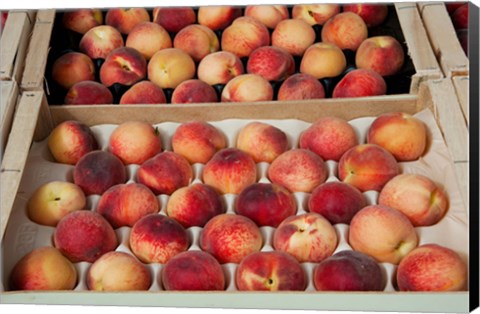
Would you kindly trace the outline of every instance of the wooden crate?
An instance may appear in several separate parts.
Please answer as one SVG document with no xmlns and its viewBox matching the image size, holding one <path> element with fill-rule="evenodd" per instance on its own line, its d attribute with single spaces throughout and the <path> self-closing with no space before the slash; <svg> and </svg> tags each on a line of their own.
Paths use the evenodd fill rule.
<svg viewBox="0 0 480 314">
<path fill-rule="evenodd" d="M 19 93 L 18 84 L 14 81 L 0 81 L 1 92 L 0 101 L 0 115 L 1 119 L 0 124 L 0 130 L 1 134 L 0 143 L 0 150 L 2 153 L 0 156 L 0 161 L 2 158 L 3 152 L 5 148 L 12 123 Z"/>
<path fill-rule="evenodd" d="M 470 82 L 469 80 L 469 76 L 456 76 L 452 78 L 452 79 L 455 89 L 458 100 L 459 103 L 465 118 L 468 127 L 469 123 L 469 86 Z"/>
<path fill-rule="evenodd" d="M 28 45 L 35 20 L 35 11 L 9 11 L 7 21 L 0 40 L 0 80 L 12 80 L 18 82 L 20 82 L 24 69 Z"/>
<path fill-rule="evenodd" d="M 415 69 L 415 73 L 411 78 L 409 94 L 417 94 L 419 86 L 421 82 L 431 79 L 437 79 L 443 77 L 443 74 L 429 43 L 427 34 L 415 3 L 394 3 L 395 9 L 398 16 L 408 50 L 408 53 L 412 60 Z M 44 80 L 50 41 L 55 20 L 56 10 L 39 10 L 37 15 L 32 37 L 31 44 L 32 49 L 27 54 L 24 76 L 20 85 L 22 90 L 35 91 L 44 90 L 45 85 Z M 46 91 L 48 94 L 48 85 Z"/>
<path fill-rule="evenodd" d="M 329 99 L 301 102 L 272 102 L 233 104 L 217 104 L 214 111 L 211 104 L 115 106 L 104 105 L 94 106 L 48 106 L 45 95 L 42 91 L 23 92 L 12 130 L 12 140 L 7 147 L 0 174 L 2 207 L 1 212 L 1 236 L 3 240 L 9 217 L 16 201 L 21 180 L 34 178 L 42 173 L 24 173 L 29 148 L 33 141 L 45 139 L 54 126 L 65 120 L 74 119 L 90 125 L 103 124 L 117 124 L 127 120 L 138 119 L 152 123 L 167 121 L 182 122 L 200 118 L 210 121 L 215 121 L 232 118 L 241 119 L 297 119 L 312 122 L 322 116 L 333 115 L 348 119 L 370 116 L 377 116 L 385 112 L 399 111 L 414 114 L 426 109 L 433 112 L 439 126 L 448 118 L 444 115 L 453 115 L 446 104 L 445 92 L 441 93 L 448 85 L 448 79 L 422 83 L 419 87 L 419 93 L 415 95 L 402 95 L 395 97 L 369 97 L 354 99 Z M 378 293 L 289 292 L 269 293 L 205 292 L 175 292 L 147 293 L 143 292 L 113 293 L 109 292 L 95 293 L 87 291 L 43 292 L 1 291 L 1 303 L 82 304 L 101 305 L 152 306 L 175 306 L 241 308 L 246 306 L 256 308 L 293 309 L 354 310 L 402 311 L 419 312 L 427 311 L 440 312 L 467 312 L 469 307 L 469 292 L 437 293 L 384 292 Z M 451 139 L 446 135 L 448 130 L 443 127 L 444 140 L 448 143 Z M 447 167 L 441 170 L 451 174 L 453 168 Z M 455 139 L 468 143 L 468 137 Z M 444 156 L 449 160 L 456 158 L 452 151 L 452 157 Z M 26 237 L 32 237 L 26 229 Z M 468 207 L 459 206 L 461 211 Z"/>
<path fill-rule="evenodd" d="M 443 2 L 419 2 L 418 7 L 427 33 L 434 52 L 438 60 L 443 72 L 446 77 L 451 77 L 459 75 L 468 75 L 469 71 L 469 60 L 461 46 L 450 17 Z"/>
</svg>

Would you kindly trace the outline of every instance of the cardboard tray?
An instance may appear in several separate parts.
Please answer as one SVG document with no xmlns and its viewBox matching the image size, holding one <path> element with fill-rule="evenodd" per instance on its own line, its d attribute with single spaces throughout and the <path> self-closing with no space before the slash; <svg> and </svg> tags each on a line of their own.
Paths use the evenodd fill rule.
<svg viewBox="0 0 480 314">
<path fill-rule="evenodd" d="M 446 118 L 442 95 L 438 95 L 451 80 L 439 80 L 420 84 L 418 95 L 403 95 L 395 97 L 369 97 L 354 99 L 342 99 L 276 103 L 276 102 L 230 104 L 219 104 L 112 106 L 108 105 L 90 106 L 48 106 L 44 92 L 23 92 L 12 130 L 12 138 L 7 147 L 0 174 L 2 207 L 1 212 L 1 222 L 2 250 L 6 244 L 3 241 L 9 218 L 16 203 L 22 199 L 22 193 L 19 189 L 21 181 L 41 178 L 42 173 L 24 172 L 30 147 L 33 141 L 44 140 L 55 125 L 65 120 L 72 119 L 81 121 L 91 126 L 101 124 L 117 124 L 127 120 L 140 119 L 151 123 L 170 122 L 182 122 L 194 119 L 202 119 L 208 121 L 218 121 L 228 119 L 295 119 L 312 122 L 322 116 L 333 115 L 349 120 L 364 117 L 374 117 L 386 112 L 401 111 L 412 114 L 427 110 L 431 112 L 439 126 Z M 469 292 L 438 293 L 380 292 L 346 293 L 316 292 L 310 291 L 269 293 L 228 291 L 220 292 L 174 292 L 160 291 L 117 293 L 95 293 L 83 290 L 60 292 L 18 291 L 0 292 L 1 303 L 120 305 L 141 306 L 167 306 L 290 309 L 400 311 L 466 312 L 469 308 Z M 449 152 L 446 157 L 447 162 L 442 169 L 435 173 L 455 173 L 453 166 L 456 157 Z M 35 240 L 35 232 L 27 228 L 19 234 L 19 242 L 27 244 Z M 451 181 L 451 193 L 455 194 L 462 193 L 462 187 Z M 468 147 L 468 133 L 456 139 Z M 443 135 L 442 143 L 448 145 L 445 135 L 445 130 L 440 127 L 436 131 Z M 461 200 L 455 210 L 462 210 Z M 459 177 L 463 182 L 466 177 Z M 464 227 L 468 229 L 468 222 Z"/>
</svg>

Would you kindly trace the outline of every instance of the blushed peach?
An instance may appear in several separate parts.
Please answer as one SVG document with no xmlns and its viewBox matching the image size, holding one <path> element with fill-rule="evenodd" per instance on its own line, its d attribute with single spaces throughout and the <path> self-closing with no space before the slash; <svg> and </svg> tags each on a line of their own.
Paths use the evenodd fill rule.
<svg viewBox="0 0 480 314">
<path fill-rule="evenodd" d="M 296 73 L 286 79 L 281 85 L 278 91 L 277 100 L 281 101 L 296 100 L 319 99 L 325 98 L 325 90 L 321 82 L 314 77 L 308 74 L 302 73 Z"/>
<path fill-rule="evenodd" d="M 167 48 L 156 52 L 149 61 L 147 69 L 148 73 L 148 79 L 163 89 L 166 88 L 175 88 L 183 81 L 194 78 L 196 70 L 195 64 L 192 58 L 187 53 L 180 49 L 174 48 Z"/>
<path fill-rule="evenodd" d="M 345 69 L 347 64 L 346 62 L 346 58 L 342 50 L 333 44 L 321 42 L 312 45 L 307 48 L 302 58 L 300 65 L 300 72 L 311 75 L 317 79 L 335 77 L 341 74 Z"/>
<path fill-rule="evenodd" d="M 248 57 L 256 48 L 270 45 L 270 35 L 267 28 L 262 23 L 251 17 L 242 16 L 234 20 L 232 24 L 225 29 L 222 34 L 221 43 L 222 50 L 233 53 L 239 57 Z"/>
<path fill-rule="evenodd" d="M 389 36 L 375 36 L 364 40 L 359 46 L 355 56 L 355 63 L 357 68 L 362 69 L 369 69 L 374 71 L 383 76 L 388 76 L 396 74 L 400 71 L 404 63 L 405 58 L 403 48 L 396 38 Z"/>
<path fill-rule="evenodd" d="M 174 104 L 202 103 L 207 103 L 218 102 L 218 97 L 216 92 L 214 88 L 208 84 L 200 80 L 196 79 L 191 79 L 182 82 L 175 88 L 172 94 L 171 99 L 171 103 Z"/>
<path fill-rule="evenodd" d="M 386 19 L 388 15 L 388 6 L 384 4 L 364 3 L 353 3 L 351 4 L 347 4 L 343 5 L 343 12 L 352 12 L 358 14 L 364 21 L 368 27 L 373 27 L 381 25 Z"/>
<path fill-rule="evenodd" d="M 163 28 L 164 27 L 168 32 L 175 33 L 179 32 L 183 28 L 191 24 L 194 24 L 196 20 L 196 15 L 192 7 L 155 7 L 153 10 L 153 22 L 160 24 Z"/>
<path fill-rule="evenodd" d="M 266 79 L 259 75 L 255 74 L 242 74 L 233 78 L 227 83 L 222 91 L 221 98 L 221 102 L 245 102 L 268 101 L 273 100 L 273 87 Z"/>
<path fill-rule="evenodd" d="M 260 47 L 254 50 L 249 57 L 247 63 L 247 71 L 248 73 L 260 75 L 269 81 L 282 81 L 295 72 L 295 62 L 292 56 L 287 51 L 282 48 L 273 46 L 263 46 L 265 47 Z"/>
<path fill-rule="evenodd" d="M 110 52 L 106 58 L 100 69 L 100 79 L 101 83 L 108 87 L 109 87 L 116 83 L 124 85 L 130 86 L 145 78 L 147 73 L 147 63 L 143 55 L 134 48 L 126 47 L 120 47 Z"/>
<path fill-rule="evenodd" d="M 289 13 L 288 8 L 284 5 L 250 5 L 245 7 L 245 11 L 244 15 L 251 17 L 256 19 L 266 26 L 266 27 L 270 29 L 274 29 L 279 22 L 285 19 L 289 18 Z"/>
<path fill-rule="evenodd" d="M 109 8 L 105 16 L 105 24 L 112 26 L 119 30 L 120 33 L 125 34 L 129 34 L 132 29 L 137 25 L 141 23 L 150 21 L 150 16 L 147 10 L 144 8 L 137 7 L 139 8 Z"/>
<path fill-rule="evenodd" d="M 136 83 L 129 88 L 122 96 L 119 103 L 124 105 L 135 104 L 164 104 L 167 102 L 165 94 L 163 90 L 157 85 L 147 80 L 145 80 Z"/>
<path fill-rule="evenodd" d="M 103 16 L 101 10 L 97 9 L 74 9 L 76 10 L 67 11 L 63 13 L 62 21 L 62 25 L 67 29 L 74 31 L 81 34 L 85 33 L 92 28 L 103 24 Z"/>
<path fill-rule="evenodd" d="M 311 25 L 323 25 L 328 20 L 336 14 L 340 13 L 341 9 L 340 4 L 334 4 L 327 3 L 323 4 L 297 4 L 293 6 L 292 11 L 292 18 L 297 19 L 295 18 L 301 19 Z"/>
<path fill-rule="evenodd" d="M 383 77 L 374 71 L 366 69 L 356 69 L 349 72 L 338 82 L 333 91 L 332 98 L 356 97 L 377 96 L 386 94 L 387 90 L 387 85 Z"/>
<path fill-rule="evenodd" d="M 233 78 L 245 72 L 243 64 L 238 56 L 230 52 L 224 51 L 218 51 L 205 56 L 198 65 L 197 72 L 198 78 L 210 85 L 225 84 Z"/>
<path fill-rule="evenodd" d="M 306 22 L 300 19 L 285 19 L 278 23 L 271 35 L 271 39 L 272 45 L 283 48 L 294 56 L 302 56 L 308 47 L 314 43 L 316 35 L 312 27 Z"/>
<path fill-rule="evenodd" d="M 105 59 L 110 52 L 117 48 L 124 47 L 124 42 L 123 37 L 119 31 L 113 27 L 108 25 L 100 25 L 92 28 L 85 33 L 81 39 L 79 43 L 79 50 L 87 55 L 93 59 Z"/>
<path fill-rule="evenodd" d="M 54 61 L 52 68 L 52 79 L 62 87 L 68 89 L 76 83 L 83 81 L 91 81 L 95 80 L 95 67 L 92 60 L 85 54 L 77 52 L 69 52 L 64 54 Z"/>
<path fill-rule="evenodd" d="M 85 105 L 108 104 L 113 104 L 113 96 L 110 90 L 104 85 L 98 82 L 94 81 L 82 81 L 73 85 L 68 91 L 66 95 L 64 100 L 65 104 L 70 105 Z"/>
<path fill-rule="evenodd" d="M 222 30 L 229 26 L 234 20 L 242 15 L 242 11 L 240 7 L 230 6 L 201 6 L 198 10 L 197 17 L 198 23 L 202 25 L 206 26 L 214 31 Z"/>
<path fill-rule="evenodd" d="M 144 22 L 135 26 L 129 33 L 126 39 L 125 46 L 133 48 L 140 52 L 144 56 L 146 60 L 150 60 L 153 55 L 158 51 L 164 49 L 173 47 L 172 40 L 169 34 L 163 27 L 156 23 L 152 22 Z"/>
<path fill-rule="evenodd" d="M 327 21 L 323 26 L 321 36 L 323 42 L 334 44 L 343 50 L 348 49 L 354 51 L 358 49 L 360 45 L 368 36 L 368 30 L 366 24 L 360 16 L 351 12 L 343 12 L 338 14 L 337 14 Z"/>
<path fill-rule="evenodd" d="M 205 56 L 211 53 L 218 51 L 220 47 L 219 41 L 217 36 L 212 30 L 205 26 L 198 24 L 193 24 L 185 27 L 180 30 L 175 36 L 173 42 L 173 47 L 181 49 L 190 55 L 194 61 L 198 62 L 202 60 Z"/>
</svg>

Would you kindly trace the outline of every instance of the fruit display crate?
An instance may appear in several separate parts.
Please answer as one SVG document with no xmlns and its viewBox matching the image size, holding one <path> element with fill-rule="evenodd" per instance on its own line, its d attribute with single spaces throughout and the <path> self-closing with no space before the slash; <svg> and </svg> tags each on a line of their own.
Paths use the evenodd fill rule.
<svg viewBox="0 0 480 314">
<path fill-rule="evenodd" d="M 13 264 L 23 255 L 37 247 L 51 245 L 53 228 L 37 225 L 26 217 L 26 202 L 36 187 L 53 179 L 72 180 L 72 168 L 53 163 L 46 148 L 46 139 L 55 126 L 66 120 L 77 120 L 91 127 L 100 140 L 100 146 L 105 150 L 109 136 L 116 125 L 133 120 L 144 121 L 157 126 L 168 151 L 170 138 L 175 128 L 181 123 L 199 119 L 210 122 L 223 130 L 228 136 L 228 146 L 233 147 L 240 126 L 252 120 L 265 121 L 285 130 L 291 145 L 295 146 L 300 132 L 320 117 L 335 116 L 348 120 L 360 133 L 364 142 L 366 129 L 376 116 L 390 112 L 402 112 L 414 115 L 428 126 L 428 151 L 417 161 L 400 163 L 404 172 L 421 173 L 431 177 L 445 188 L 449 198 L 449 209 L 443 220 L 435 226 L 415 228 L 421 243 L 439 243 L 458 252 L 467 264 L 469 240 L 468 205 L 462 201 L 462 186 L 457 183 L 454 157 L 447 146 L 444 132 L 440 127 L 446 119 L 444 91 L 450 80 L 422 82 L 416 95 L 400 95 L 396 97 L 367 97 L 355 99 L 315 100 L 300 102 L 266 102 L 216 105 L 214 111 L 211 104 L 191 104 L 182 106 L 160 105 L 118 106 L 103 105 L 95 106 L 49 106 L 45 94 L 41 91 L 23 92 L 12 130 L 12 140 L 7 147 L 1 173 L 2 199 L 1 218 L 3 271 L 1 303 L 66 304 L 206 307 L 335 310 L 466 312 L 469 308 L 469 291 L 449 292 L 401 292 L 396 290 L 394 276 L 397 266 L 387 263 L 380 264 L 388 281 L 383 292 L 319 292 L 313 288 L 311 274 L 314 264 L 307 263 L 301 264 L 308 274 L 308 285 L 304 292 L 246 292 L 236 290 L 234 278 L 238 265 L 229 263 L 222 265 L 226 276 L 226 290 L 201 292 L 183 291 L 164 291 L 158 278 L 163 266 L 155 263 L 147 265 L 154 276 L 154 282 L 147 292 L 93 292 L 86 289 L 86 273 L 91 263 L 82 262 L 74 264 L 80 277 L 74 291 L 9 291 L 8 276 Z M 348 249 L 348 225 L 337 224 L 334 229 L 339 236 L 338 250 Z M 117 233 L 121 242 L 116 251 L 130 252 L 126 241 L 130 228 L 118 228 Z M 263 251 L 271 251 L 273 228 L 263 227 Z M 189 250 L 198 249 L 200 228 L 188 228 L 192 244 Z M 295 193 L 299 209 L 298 214 L 303 214 L 307 193 Z M 337 177 L 336 162 L 328 162 L 329 179 Z M 233 213 L 234 196 L 225 194 L 229 213 Z M 259 163 L 260 181 L 266 182 L 265 164 Z M 369 190 L 366 194 L 371 203 L 375 203 L 378 194 Z M 137 167 L 128 167 L 129 180 L 134 180 Z M 194 170 L 197 183 L 204 168 L 200 166 Z M 458 140 L 468 147 L 468 133 Z M 89 199 L 90 206 L 96 206 L 98 199 L 94 197 Z M 163 206 L 160 214 L 166 214 Z M 161 197 L 163 205 L 167 199 Z"/>
<path fill-rule="evenodd" d="M 35 11 L 31 10 L 26 11 L 16 10 L 10 10 L 8 14 L 7 20 L 0 39 L 0 80 L 12 80 L 20 83 L 22 74 L 23 74 L 28 45 L 35 20 Z"/>
<path fill-rule="evenodd" d="M 0 123 L 1 127 L 1 132 L 0 147 L 2 154 L 5 148 L 13 119 L 18 97 L 19 97 L 19 91 L 17 83 L 14 81 L 0 81 L 1 92 L 0 101 L 0 115 L 1 119 Z"/>
<path fill-rule="evenodd" d="M 460 41 L 459 36 L 463 36 L 462 40 L 467 41 L 468 37 L 468 29 L 462 29 L 457 31 L 452 21 L 452 17 L 447 10 L 446 3 L 440 2 L 419 2 L 418 5 L 420 13 L 432 47 L 435 54 L 438 59 L 441 69 L 446 77 L 450 77 L 460 75 L 469 75 L 469 59 Z M 468 20 L 468 10 L 463 17 Z"/>
</svg>

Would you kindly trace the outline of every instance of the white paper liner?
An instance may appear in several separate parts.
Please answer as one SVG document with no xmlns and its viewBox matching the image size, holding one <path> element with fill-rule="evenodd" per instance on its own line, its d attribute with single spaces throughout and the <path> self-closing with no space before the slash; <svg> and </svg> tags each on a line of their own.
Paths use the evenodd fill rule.
<svg viewBox="0 0 480 314">
<path fill-rule="evenodd" d="M 454 250 L 468 263 L 468 216 L 459 191 L 452 164 L 452 160 L 432 113 L 428 110 L 424 110 L 414 115 L 427 125 L 429 132 L 429 143 L 427 151 L 419 160 L 400 163 L 402 173 L 415 173 L 422 174 L 430 178 L 446 190 L 449 200 L 449 208 L 445 217 L 434 226 L 416 228 L 419 239 L 419 244 L 436 243 Z M 3 270 L 0 290 L 8 290 L 8 277 L 15 263 L 23 256 L 35 248 L 52 245 L 53 227 L 43 226 L 33 222 L 27 217 L 26 204 L 31 194 L 41 185 L 54 180 L 73 181 L 73 166 L 55 163 L 48 150 L 47 141 L 33 143 L 27 162 L 23 177 L 9 221 L 3 243 Z M 229 147 L 234 147 L 239 130 L 250 121 L 259 121 L 278 127 L 286 133 L 289 141 L 289 148 L 297 147 L 300 133 L 311 125 L 301 120 L 241 120 L 230 119 L 210 123 L 224 132 L 227 137 Z M 109 137 L 117 125 L 98 125 L 91 127 L 102 150 L 107 150 Z M 153 125 L 159 129 L 165 150 L 171 150 L 171 137 L 180 123 L 166 122 Z M 349 121 L 356 131 L 360 143 L 365 143 L 367 130 L 376 117 L 366 117 Z M 344 224 L 334 224 L 339 240 L 335 253 L 344 250 L 352 250 L 347 241 L 349 225 Z M 152 285 L 148 291 L 163 291 L 159 278 L 163 265 L 157 263 L 146 264 L 152 275 Z M 396 265 L 385 263 L 380 263 L 386 279 L 385 291 L 395 291 L 394 285 Z M 128 239 L 131 228 L 122 227 L 115 230 L 120 244 L 115 250 L 134 254 L 129 250 Z M 234 279 L 237 265 L 232 263 L 222 264 L 226 278 L 226 291 L 236 291 Z M 86 262 L 75 263 L 79 277 L 75 291 L 87 290 L 86 281 L 86 273 L 91 264 Z M 261 227 L 264 243 L 261 251 L 272 251 L 273 227 Z M 310 194 L 298 192 L 294 194 L 297 204 L 297 215 L 307 212 L 306 205 Z M 199 241 L 200 227 L 187 228 L 191 242 L 190 250 L 200 250 Z M 316 263 L 302 263 L 308 278 L 307 291 L 315 291 L 312 280 L 312 273 Z M 266 173 L 270 164 L 263 162 L 257 164 L 259 182 L 269 182 Z M 337 162 L 327 161 L 329 172 L 328 181 L 337 181 Z M 193 183 L 201 183 L 203 164 L 193 164 L 194 178 Z M 139 165 L 127 165 L 128 182 L 135 182 Z M 227 194 L 223 196 L 227 205 L 227 213 L 234 213 L 233 203 L 237 195 Z M 93 195 L 87 197 L 87 206 L 95 211 L 100 195 Z M 369 204 L 376 204 L 378 196 L 377 191 L 365 191 L 365 195 Z M 158 195 L 162 207 L 159 214 L 166 215 L 165 208 L 169 195 Z"/>
</svg>

